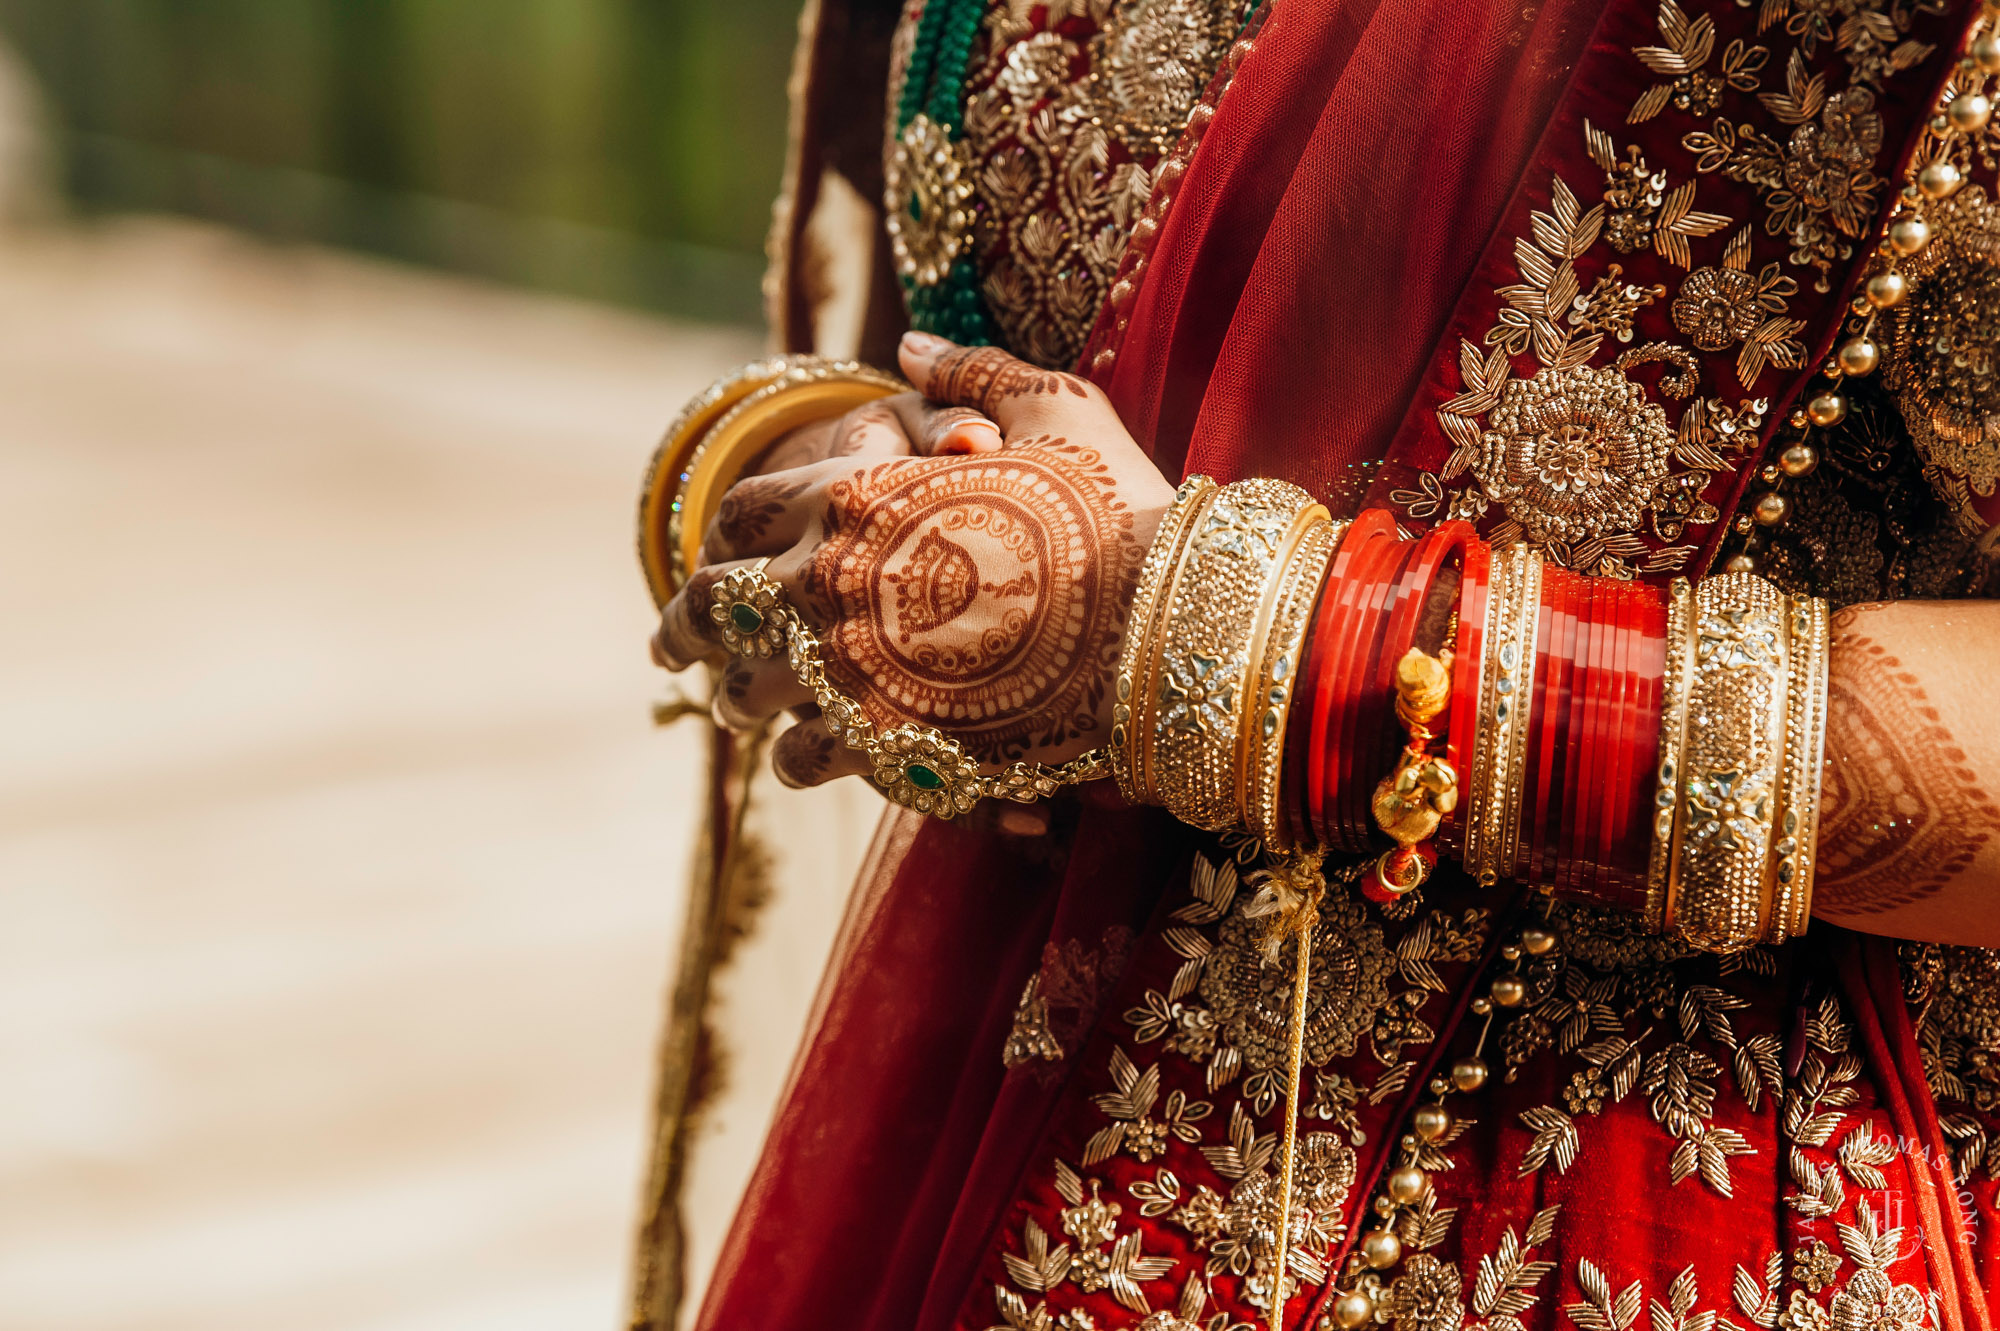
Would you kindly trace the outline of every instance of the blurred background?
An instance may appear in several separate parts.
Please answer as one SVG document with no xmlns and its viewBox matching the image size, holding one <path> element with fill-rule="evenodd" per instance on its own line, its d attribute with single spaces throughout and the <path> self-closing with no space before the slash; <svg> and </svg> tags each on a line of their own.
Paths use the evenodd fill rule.
<svg viewBox="0 0 2000 1331">
<path fill-rule="evenodd" d="M 619 1325 L 662 993 L 677 925 L 698 765 L 695 733 L 651 730 L 647 706 L 667 687 L 644 657 L 653 617 L 629 550 L 635 487 L 655 435 L 689 392 L 758 349 L 758 257 L 782 158 L 794 0 L 0 0 L 0 1087 L 0 1327 L 10 1331 L 597 1329 Z"/>
</svg>

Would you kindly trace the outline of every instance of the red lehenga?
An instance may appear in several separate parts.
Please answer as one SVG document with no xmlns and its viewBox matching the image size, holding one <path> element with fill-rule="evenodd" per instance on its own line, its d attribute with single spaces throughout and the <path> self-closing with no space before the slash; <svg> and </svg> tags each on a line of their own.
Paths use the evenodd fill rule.
<svg viewBox="0 0 2000 1331">
<path fill-rule="evenodd" d="M 1559 0 L 1522 4 L 1280 0 L 1252 16 L 1164 157 L 1100 134 L 1073 96 L 1111 24 L 1211 22 L 1211 8 L 1178 0 L 996 5 L 967 92 L 987 104 L 989 196 L 978 245 L 996 318 L 1018 350 L 1090 373 L 1167 472 L 1286 476 L 1341 510 L 1386 505 L 1412 530 L 1453 515 L 1594 575 L 1656 579 L 1701 571 L 1742 545 L 1737 515 L 1769 485 L 1763 464 L 1798 433 L 1791 408 L 1842 327 L 1851 288 L 1961 50 L 1969 7 L 1890 0 Z M 1685 952 L 1617 911 L 1439 873 L 1415 899 L 1386 910 L 1336 887 L 1314 937 L 1290 1326 L 1329 1326 L 1344 1253 L 1368 1227 L 1389 1166 L 1414 1157 L 1431 1176 L 1432 1200 L 1399 1220 L 1400 1258 L 1380 1272 L 1376 1320 L 1402 1331 L 1986 1330 L 2000 1152 L 2000 960 L 1982 951 L 1896 943 L 1817 924 L 1806 939 L 1725 959 Z M 1219 1331 L 1268 1317 L 1288 967 L 1264 968 L 1242 913 L 1257 846 L 1194 832 L 1156 810 L 1070 801 L 1047 846 L 932 823 L 895 822 L 887 867 L 858 890 L 806 1044 L 695 1326 L 714 1329 Z M 1985 591 L 1994 484 L 1963 457 L 1925 447 L 1893 368 L 1851 414 L 1758 557 L 1768 575 L 1845 600 Z M 872 191 L 894 14 L 867 0 L 828 0 L 809 13 L 793 206 L 780 230 L 779 326 L 799 350 L 811 336 L 807 217 L 829 169 Z M 877 300 L 862 351 L 887 364 L 899 312 Z M 1454 1121 L 1434 1142 L 1413 1136 L 1412 1113 L 1443 1091 Z M 1445 1070 L 1475 1049 L 1493 1070 L 1483 1086 L 1452 1086 Z M 1125 208 L 1091 192 L 1125 168 L 1147 187 Z M 1962 200 L 1991 229 L 1991 163 Z M 1522 1001 L 1490 1008 L 1493 977 L 1518 976 Z M 1587 440 L 1591 457 L 1557 466 L 1555 439 Z"/>
</svg>

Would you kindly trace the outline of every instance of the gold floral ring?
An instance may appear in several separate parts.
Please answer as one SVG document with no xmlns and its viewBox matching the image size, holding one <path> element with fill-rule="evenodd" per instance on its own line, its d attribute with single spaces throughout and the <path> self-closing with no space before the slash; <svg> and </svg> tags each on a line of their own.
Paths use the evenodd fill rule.
<svg viewBox="0 0 2000 1331">
<path fill-rule="evenodd" d="M 883 730 L 856 701 L 839 692 L 827 678 L 819 638 L 786 601 L 782 586 L 766 572 L 769 558 L 733 570 L 717 582 L 709 612 L 727 648 L 739 657 L 764 658 L 783 653 L 795 677 L 813 694 L 830 735 L 869 758 L 871 779 L 893 803 L 948 820 L 969 812 L 981 798 L 994 797 L 1027 804 L 1054 794 L 1059 788 L 1108 776 L 1109 766 L 1104 750 L 1096 747 L 1058 766 L 1016 761 L 994 773 L 985 773 L 960 742 L 933 728 L 908 721 Z"/>
</svg>

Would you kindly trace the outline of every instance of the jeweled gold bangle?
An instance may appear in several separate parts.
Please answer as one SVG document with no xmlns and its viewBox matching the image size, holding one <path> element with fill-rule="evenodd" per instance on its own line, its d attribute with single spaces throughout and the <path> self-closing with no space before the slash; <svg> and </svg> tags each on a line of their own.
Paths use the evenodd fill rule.
<svg viewBox="0 0 2000 1331">
<path fill-rule="evenodd" d="M 1277 571 L 1278 559 L 1303 511 L 1317 506 L 1305 491 L 1281 481 L 1260 478 L 1232 483 L 1217 493 L 1193 524 L 1185 550 L 1164 593 L 1164 628 L 1154 682 L 1154 706 L 1149 767 L 1163 804 L 1181 820 L 1206 830 L 1222 830 L 1238 824 L 1238 737 L 1243 727 L 1251 645 L 1265 589 Z"/>
<path fill-rule="evenodd" d="M 1243 780 L 1241 809 L 1244 825 L 1273 851 L 1290 850 L 1280 811 L 1280 792 L 1287 723 L 1298 672 L 1315 606 L 1335 546 L 1348 524 L 1326 520 L 1324 509 L 1316 504 L 1302 513 L 1306 520 L 1299 538 L 1280 563 L 1281 571 L 1267 600 L 1268 614 L 1253 638 L 1252 689 L 1245 712 L 1248 721 L 1241 740 Z"/>
<path fill-rule="evenodd" d="M 792 428 L 840 415 L 869 401 L 909 389 L 899 378 L 859 364 L 810 356 L 783 356 L 753 362 L 724 376 L 689 402 L 668 428 L 649 462 L 641 493 L 638 540 L 640 560 L 655 601 L 663 606 L 678 590 L 697 561 L 702 537 L 724 494 L 766 447 Z"/>
<path fill-rule="evenodd" d="M 1157 660 L 1164 608 L 1163 589 L 1178 567 L 1194 520 L 1202 512 L 1219 487 L 1207 476 L 1192 476 L 1180 486 L 1147 551 L 1126 623 L 1114 685 L 1115 695 L 1109 749 L 1112 771 L 1123 796 L 1131 803 L 1157 803 L 1147 759 L 1151 738 L 1151 716 L 1155 703 L 1150 682 L 1157 677 Z"/>
<path fill-rule="evenodd" d="M 1666 634 L 1658 763 L 1653 808 L 1653 830 L 1646 887 L 1645 913 L 1648 927 L 1657 932 L 1665 928 L 1669 879 L 1680 798 L 1679 776 L 1686 738 L 1689 690 L 1692 677 L 1692 641 L 1693 589 L 1687 578 L 1675 578 L 1671 584 Z"/>
<path fill-rule="evenodd" d="M 1666 922 L 1692 945 L 1710 951 L 1734 951 L 1759 941 L 1769 916 L 1772 895 L 1771 864 L 1777 789 L 1785 741 L 1784 721 L 1789 653 L 1785 599 L 1767 582 L 1751 574 L 1727 574 L 1702 581 L 1695 590 L 1692 635 L 1694 643 L 1687 730 Z"/>
<path fill-rule="evenodd" d="M 1778 794 L 1779 807 L 1774 871 L 1774 898 L 1764 940 L 1776 944 L 1806 931 L 1809 915 L 1816 856 L 1819 790 L 1823 760 L 1827 705 L 1828 604 L 1823 599 L 1797 595 L 1789 598 L 1790 671 L 1787 689 L 1783 775 Z"/>
<path fill-rule="evenodd" d="M 1467 816 L 1464 863 L 1488 887 L 1512 872 L 1518 856 L 1520 805 L 1532 697 L 1542 579 L 1542 556 L 1523 541 L 1495 555 L 1487 615 L 1479 715 L 1473 756 L 1472 803 Z"/>
</svg>

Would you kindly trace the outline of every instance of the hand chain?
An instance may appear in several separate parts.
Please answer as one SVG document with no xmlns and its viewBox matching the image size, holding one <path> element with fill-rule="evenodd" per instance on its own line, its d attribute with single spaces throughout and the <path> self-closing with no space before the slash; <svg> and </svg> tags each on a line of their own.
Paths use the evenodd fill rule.
<svg viewBox="0 0 2000 1331">
<path fill-rule="evenodd" d="M 883 730 L 870 718 L 859 703 L 838 691 L 827 678 L 819 638 L 785 600 L 782 588 L 763 571 L 768 560 L 731 571 L 717 584 L 710 608 L 711 619 L 721 628 L 724 647 L 743 657 L 769 657 L 782 650 L 796 679 L 812 692 L 830 734 L 870 758 L 872 780 L 892 802 L 948 820 L 967 814 L 983 796 L 1028 803 L 1053 796 L 1061 787 L 1109 776 L 1107 752 L 1099 746 L 1059 765 L 1016 761 L 991 774 L 984 774 L 959 742 L 934 728 L 909 721 Z"/>
</svg>

